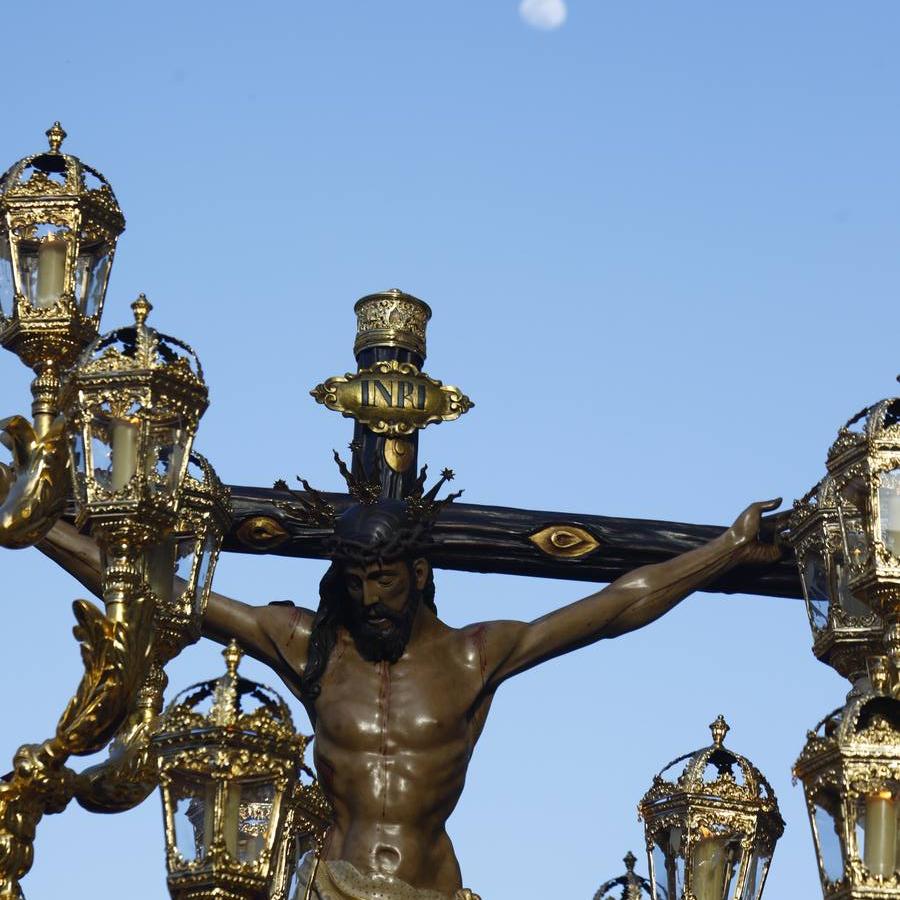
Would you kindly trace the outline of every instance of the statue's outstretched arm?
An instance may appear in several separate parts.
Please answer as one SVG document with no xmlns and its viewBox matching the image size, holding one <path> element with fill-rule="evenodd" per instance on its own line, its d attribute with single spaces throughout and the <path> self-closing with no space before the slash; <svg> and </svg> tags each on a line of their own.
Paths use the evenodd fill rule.
<svg viewBox="0 0 900 900">
<path fill-rule="evenodd" d="M 549 659 L 602 639 L 614 637 L 643 627 L 666 613 L 688 595 L 737 564 L 771 562 L 779 558 L 782 550 L 774 544 L 760 542 L 759 533 L 762 512 L 778 508 L 779 499 L 750 505 L 726 531 L 703 546 L 661 563 L 645 566 L 628 573 L 598 592 L 529 623 L 507 622 L 490 623 L 486 628 L 490 670 L 494 673 L 486 687 L 493 688 L 505 679 Z"/>
<path fill-rule="evenodd" d="M 226 645 L 233 638 L 237 639 L 246 652 L 266 663 L 277 667 L 284 661 L 284 644 L 289 643 L 295 657 L 300 650 L 303 655 L 301 666 L 305 661 L 305 651 L 313 616 L 311 611 L 292 607 L 276 606 L 253 606 L 211 591 L 203 621 L 203 635 Z M 99 548 L 92 538 L 79 532 L 71 524 L 59 520 L 36 546 L 46 555 L 79 581 L 87 590 L 97 596 L 101 596 L 101 568 Z M 181 579 L 176 578 L 175 592 L 184 586 Z"/>
</svg>

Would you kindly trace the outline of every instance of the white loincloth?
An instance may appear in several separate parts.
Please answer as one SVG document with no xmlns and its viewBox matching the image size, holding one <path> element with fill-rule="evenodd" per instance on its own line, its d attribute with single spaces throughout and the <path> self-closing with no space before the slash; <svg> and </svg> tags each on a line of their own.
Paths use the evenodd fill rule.
<svg viewBox="0 0 900 900">
<path fill-rule="evenodd" d="M 451 895 L 427 889 L 418 889 L 396 878 L 378 875 L 364 875 L 347 861 L 329 861 L 321 860 L 318 866 L 311 894 L 312 900 L 481 900 L 478 895 L 464 889 Z M 315 863 L 310 853 L 304 860 L 298 873 L 296 894 L 290 900 L 304 900 L 305 892 Z"/>
</svg>

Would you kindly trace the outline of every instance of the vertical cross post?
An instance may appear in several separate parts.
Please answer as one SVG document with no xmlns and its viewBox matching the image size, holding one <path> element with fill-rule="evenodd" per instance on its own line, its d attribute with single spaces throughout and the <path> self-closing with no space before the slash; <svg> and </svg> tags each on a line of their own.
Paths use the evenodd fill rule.
<svg viewBox="0 0 900 900">
<path fill-rule="evenodd" d="M 357 317 L 357 333 L 354 348 L 359 373 L 373 368 L 377 363 L 394 362 L 410 364 L 420 372 L 426 357 L 426 327 L 432 311 L 426 303 L 396 288 L 362 297 L 354 306 Z M 413 429 L 410 434 L 394 435 L 374 430 L 372 426 L 357 419 L 354 428 L 354 476 L 366 477 L 359 469 L 364 466 L 369 474 L 380 468 L 383 497 L 400 499 L 413 487 L 417 473 L 418 429 Z M 418 386 L 401 378 L 384 378 L 373 372 L 372 376 L 359 381 L 360 405 L 371 410 L 383 409 L 386 417 L 414 408 L 420 402 Z"/>
</svg>

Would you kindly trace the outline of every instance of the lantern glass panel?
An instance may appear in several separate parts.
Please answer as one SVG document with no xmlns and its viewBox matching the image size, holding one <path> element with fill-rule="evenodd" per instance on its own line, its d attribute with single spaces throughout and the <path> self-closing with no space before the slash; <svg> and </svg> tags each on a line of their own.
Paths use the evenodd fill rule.
<svg viewBox="0 0 900 900">
<path fill-rule="evenodd" d="M 194 564 L 198 542 L 194 535 L 189 535 L 188 537 L 177 539 L 175 561 L 175 575 L 179 578 L 185 581 L 189 581 Z"/>
<path fill-rule="evenodd" d="M 309 836 L 301 834 L 297 836 L 295 843 L 294 866 L 292 871 L 286 898 L 303 898 L 307 886 L 306 882 L 312 875 L 311 867 L 312 861 L 309 857 L 312 851 L 310 843 L 303 839 Z M 308 861 L 307 871 L 304 871 L 304 866 Z"/>
<path fill-rule="evenodd" d="M 155 423 L 151 433 L 151 448 L 150 463 L 152 467 L 150 482 L 152 490 L 156 493 L 172 495 L 178 488 L 183 469 L 188 433 L 180 416 L 173 416 L 164 421 Z"/>
<path fill-rule="evenodd" d="M 14 294 L 12 261 L 10 247 L 5 235 L 0 237 L 0 313 L 5 316 L 11 315 L 13 307 Z"/>
<path fill-rule="evenodd" d="M 652 874 L 656 889 L 656 900 L 682 900 L 684 888 L 685 862 L 683 854 L 683 830 L 679 827 L 675 826 L 657 832 L 651 860 Z"/>
<path fill-rule="evenodd" d="M 824 877 L 831 882 L 838 882 L 844 877 L 845 853 L 841 835 L 843 826 L 840 811 L 840 799 L 836 796 L 821 795 L 814 803 L 814 823 L 815 835 L 823 867 Z"/>
<path fill-rule="evenodd" d="M 747 871 L 741 896 L 741 900 L 758 900 L 761 896 L 765 878 L 771 858 L 754 851 L 748 862 Z"/>
<path fill-rule="evenodd" d="M 896 558 L 900 559 L 900 467 L 881 473 L 879 478 L 878 491 L 878 498 L 880 529 L 881 540 L 888 551 Z"/>
<path fill-rule="evenodd" d="M 833 559 L 835 589 L 840 607 L 844 614 L 855 619 L 863 618 L 872 615 L 872 609 L 854 595 L 849 586 L 850 567 L 846 565 L 843 552 L 835 552 Z"/>
<path fill-rule="evenodd" d="M 211 566 L 215 551 L 216 543 L 216 538 L 214 534 L 210 532 L 206 536 L 198 566 L 197 587 L 197 591 L 198 597 L 206 596 L 211 586 Z"/>
<path fill-rule="evenodd" d="M 314 863 L 314 855 L 316 847 L 316 832 L 311 828 L 305 825 L 300 825 L 299 830 L 294 840 L 294 850 L 291 862 L 293 866 L 289 883 L 289 889 L 286 895 L 288 899 L 304 897 L 308 881 L 312 874 L 312 867 Z M 659 900 L 669 900 L 661 896 Z"/>
<path fill-rule="evenodd" d="M 231 856 L 241 862 L 256 862 L 261 852 L 267 845 L 271 822 L 275 805 L 275 785 L 270 782 L 258 782 L 252 783 L 233 781 L 226 785 L 226 806 L 224 832 L 226 847 Z"/>
<path fill-rule="evenodd" d="M 112 258 L 111 252 L 104 241 L 82 242 L 75 266 L 75 301 L 78 308 L 85 316 L 92 317 L 98 313 L 104 297 Z"/>
<path fill-rule="evenodd" d="M 67 284 L 68 228 L 48 223 L 34 225 L 17 229 L 15 267 L 18 271 L 19 289 L 31 306 L 38 309 L 53 307 L 65 292 Z"/>
<path fill-rule="evenodd" d="M 79 429 L 73 433 L 71 440 L 71 457 L 75 488 L 76 499 L 82 504 L 86 502 L 86 460 L 84 438 L 83 432 Z"/>
<path fill-rule="evenodd" d="M 897 871 L 898 843 L 898 813 L 900 813 L 900 794 L 896 791 L 897 786 L 890 786 L 880 790 L 874 791 L 860 797 L 857 802 L 856 819 L 856 829 L 857 849 L 867 870 L 874 875 L 889 877 Z"/>
<path fill-rule="evenodd" d="M 185 861 L 204 859 L 212 842 L 215 790 L 215 784 L 210 781 L 197 783 L 175 783 L 170 788 L 177 851 Z"/>
<path fill-rule="evenodd" d="M 824 558 L 819 552 L 811 551 L 804 558 L 802 573 L 803 588 L 806 596 L 808 613 L 811 626 L 814 631 L 820 631 L 828 626 L 828 610 L 830 602 L 826 569 Z"/>
<path fill-rule="evenodd" d="M 851 578 L 861 573 L 867 565 L 870 557 L 869 544 L 862 515 L 857 511 L 858 505 L 851 508 L 845 508 L 841 510 L 841 524 L 845 554 L 845 559 L 849 564 Z"/>
</svg>

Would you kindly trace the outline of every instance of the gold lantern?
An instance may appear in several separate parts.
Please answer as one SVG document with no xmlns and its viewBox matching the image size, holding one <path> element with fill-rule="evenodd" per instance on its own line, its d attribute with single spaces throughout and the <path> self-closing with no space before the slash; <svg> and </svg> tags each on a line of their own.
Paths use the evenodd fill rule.
<svg viewBox="0 0 900 900">
<path fill-rule="evenodd" d="M 796 554 L 813 640 L 813 652 L 819 660 L 831 666 L 855 685 L 860 685 L 867 674 L 867 662 L 883 653 L 882 623 L 876 613 L 852 593 L 849 587 L 849 572 L 834 479 L 828 474 L 806 496 L 795 502 L 790 521 L 789 538 Z"/>
<path fill-rule="evenodd" d="M 861 411 L 842 428 L 827 457 L 828 470 L 833 479 L 844 555 L 849 569 L 847 581 L 849 590 L 869 604 L 883 618 L 885 647 L 896 672 L 900 665 L 900 606 L 898 602 L 900 583 L 900 399 L 886 399 Z"/>
<path fill-rule="evenodd" d="M 37 431 L 44 430 L 55 415 L 60 374 L 73 363 L 84 347 L 96 337 L 118 237 L 125 228 L 123 215 L 110 185 L 98 171 L 59 149 L 66 135 L 58 122 L 48 131 L 49 149 L 18 161 L 0 179 L 0 341 L 38 374 L 32 389 Z"/>
<path fill-rule="evenodd" d="M 175 524 L 186 466 L 199 420 L 209 401 L 200 363 L 187 344 L 159 333 L 145 324 L 152 306 L 142 294 L 132 305 L 135 323 L 99 338 L 86 350 L 64 386 L 63 403 L 72 431 L 70 451 L 78 525 L 89 523 L 104 555 L 104 600 L 112 618 L 131 594 L 144 588 L 144 574 L 139 563 L 139 552 L 169 535 Z"/>
<path fill-rule="evenodd" d="M 652 897 L 652 887 L 650 882 L 645 878 L 636 874 L 634 870 L 637 859 L 630 850 L 623 859 L 626 867 L 626 872 L 617 878 L 611 879 L 601 885 L 594 895 L 593 900 L 642 900 L 646 897 Z"/>
<path fill-rule="evenodd" d="M 747 759 L 726 748 L 723 742 L 729 728 L 722 715 L 710 726 L 714 743 L 700 750 L 677 758 L 659 773 L 638 807 L 644 823 L 654 900 L 760 900 L 775 846 L 784 829 L 774 792 L 762 774 Z"/>
<path fill-rule="evenodd" d="M 158 761 L 164 813 L 169 891 L 175 900 L 203 900 L 271 897 L 286 900 L 296 866 L 297 852 L 316 842 L 326 826 L 327 805 L 303 758 L 308 739 L 294 731 L 290 712 L 282 699 L 270 689 L 240 677 L 237 672 L 241 653 L 234 641 L 224 652 L 227 668 L 224 677 L 194 686 L 181 693 L 164 713 L 160 727 L 152 742 Z"/>
<path fill-rule="evenodd" d="M 147 547 L 144 552 L 145 582 L 154 598 L 154 622 L 151 664 L 138 689 L 133 706 L 111 745 L 108 760 L 82 773 L 76 798 L 83 807 L 96 812 L 121 812 L 137 806 L 159 785 L 156 760 L 149 741 L 158 728 L 164 693 L 168 680 L 163 667 L 185 647 L 199 639 L 202 617 L 211 590 L 214 573 L 224 534 L 230 522 L 229 491 L 221 482 L 207 459 L 195 451 L 191 451 L 177 521 L 172 534 Z"/>
<path fill-rule="evenodd" d="M 900 753 L 900 701 L 874 689 L 851 697 L 843 708 L 829 715 L 808 736 L 807 742 L 794 768 L 794 775 L 802 781 L 817 855 L 824 897 L 834 900 L 875 900 L 900 897 Z"/>
<path fill-rule="evenodd" d="M 231 520 L 229 493 L 206 458 L 191 450 L 183 484 L 178 515 L 173 533 L 145 551 L 146 578 L 156 598 L 156 654 L 162 663 L 176 656 L 183 648 L 199 639 L 202 617 L 205 611 L 222 542 Z"/>
</svg>

